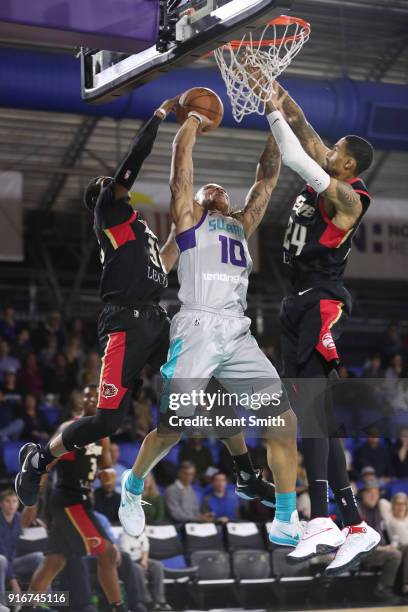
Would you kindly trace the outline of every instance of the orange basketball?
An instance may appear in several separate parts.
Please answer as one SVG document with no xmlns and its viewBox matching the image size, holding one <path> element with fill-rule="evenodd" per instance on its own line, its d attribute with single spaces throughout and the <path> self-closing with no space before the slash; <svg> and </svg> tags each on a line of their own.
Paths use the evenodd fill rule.
<svg viewBox="0 0 408 612">
<path fill-rule="evenodd" d="M 211 130 L 216 129 L 220 124 L 223 118 L 224 110 L 223 104 L 221 99 L 215 92 L 208 88 L 202 87 L 196 87 L 186 91 L 180 98 L 176 111 L 176 117 L 180 124 L 184 122 L 190 111 L 195 111 L 209 118 L 213 123 Z"/>
</svg>

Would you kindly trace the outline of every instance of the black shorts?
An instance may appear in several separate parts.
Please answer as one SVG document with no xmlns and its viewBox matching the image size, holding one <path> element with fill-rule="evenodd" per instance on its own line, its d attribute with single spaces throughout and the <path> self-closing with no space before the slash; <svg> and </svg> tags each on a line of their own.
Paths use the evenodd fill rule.
<svg viewBox="0 0 408 612">
<path fill-rule="evenodd" d="M 98 333 L 100 345 L 103 353 L 100 381 L 98 408 L 117 410 L 126 398 L 130 398 L 135 387 L 139 383 L 140 373 L 147 363 L 154 369 L 158 369 L 166 361 L 169 342 L 169 335 L 170 321 L 165 310 L 157 305 L 126 307 L 111 305 L 106 305 L 100 314 L 98 326 Z"/>
<path fill-rule="evenodd" d="M 280 314 L 282 351 L 284 366 L 284 377 L 293 378 L 300 376 L 303 368 L 313 358 L 317 364 L 322 361 L 328 364 L 339 361 L 339 357 L 336 344 L 351 313 L 351 297 L 348 291 L 340 284 L 331 284 L 327 284 L 301 290 L 295 290 L 282 301 Z M 315 375 L 319 376 L 323 369 L 318 365 Z M 313 377 L 310 367 L 307 376 Z M 320 357 L 318 361 L 316 357 L 316 351 Z"/>
<path fill-rule="evenodd" d="M 102 554 L 105 550 L 107 545 L 111 540 L 88 504 L 80 503 L 65 505 L 64 500 L 58 495 L 54 495 L 50 501 L 52 520 L 51 525 L 48 535 L 48 542 L 47 549 L 45 554 L 61 554 L 67 559 L 73 556 L 96 555 Z"/>
</svg>

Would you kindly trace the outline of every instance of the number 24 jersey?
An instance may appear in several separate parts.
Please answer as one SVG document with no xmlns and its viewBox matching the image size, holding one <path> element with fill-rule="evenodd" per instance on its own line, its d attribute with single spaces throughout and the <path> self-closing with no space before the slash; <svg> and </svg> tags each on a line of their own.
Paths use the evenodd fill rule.
<svg viewBox="0 0 408 612">
<path fill-rule="evenodd" d="M 370 197 L 362 178 L 354 178 L 347 182 L 360 195 L 363 211 L 358 221 L 351 230 L 343 230 L 335 226 L 328 216 L 324 206 L 324 196 L 315 192 L 309 185 L 297 197 L 290 216 L 283 243 L 283 260 L 291 269 L 293 284 L 300 286 L 321 283 L 328 281 L 341 281 L 346 265 L 347 257 L 350 251 L 353 237 L 363 216 L 369 207 Z"/>
</svg>

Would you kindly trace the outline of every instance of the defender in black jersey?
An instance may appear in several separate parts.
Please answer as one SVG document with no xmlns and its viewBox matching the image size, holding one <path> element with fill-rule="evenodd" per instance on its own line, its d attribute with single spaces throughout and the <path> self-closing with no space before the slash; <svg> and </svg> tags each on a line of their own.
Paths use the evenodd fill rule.
<svg viewBox="0 0 408 612">
<path fill-rule="evenodd" d="M 336 376 L 339 359 L 336 342 L 351 311 L 351 297 L 343 285 L 343 275 L 355 232 L 370 203 L 370 195 L 359 174 L 370 167 L 374 151 L 367 141 L 357 136 L 347 136 L 341 139 L 329 150 L 307 121 L 302 111 L 285 90 L 275 83 L 276 98 L 267 105 L 269 125 L 280 149 L 283 163 L 299 174 L 307 184 L 295 201 L 284 238 L 283 258 L 289 269 L 291 280 L 291 290 L 281 305 L 282 346 L 284 365 L 284 376 L 294 380 L 291 396 L 293 406 L 299 417 L 311 502 L 311 518 L 297 547 L 288 557 L 293 562 L 302 561 L 322 552 L 337 551 L 336 557 L 325 570 L 329 574 L 340 573 L 353 566 L 357 560 L 377 546 L 380 540 L 380 535 L 361 520 L 347 474 L 343 448 L 339 439 L 330 435 L 333 419 L 327 400 L 328 380 Z M 329 517 L 328 500 L 328 486 L 329 482 L 343 517 L 344 527 L 342 533 Z"/>
<path fill-rule="evenodd" d="M 92 511 L 92 484 L 97 474 L 104 481 L 115 481 L 115 473 L 112 467 L 109 438 L 104 438 L 75 451 L 67 452 L 50 464 L 49 469 L 56 466 L 57 472 L 57 484 L 50 501 L 51 524 L 48 535 L 48 547 L 44 561 L 32 577 L 29 588 L 30 592 L 46 593 L 56 576 L 60 573 L 71 556 L 97 555 L 98 577 L 112 611 L 123 612 L 125 607 L 121 600 L 121 593 L 116 565 L 116 551 L 109 537 Z M 95 385 L 84 388 L 83 397 L 83 416 L 93 416 L 96 412 L 98 390 Z M 63 431 L 71 422 L 66 422 L 60 426 L 59 431 Z M 48 477 L 43 475 L 43 485 Z"/>
<path fill-rule="evenodd" d="M 116 432 L 126 414 L 134 388 L 138 384 L 140 372 L 147 362 L 156 368 L 165 361 L 168 347 L 169 320 L 165 311 L 159 304 L 160 297 L 167 284 L 167 272 L 172 268 L 178 256 L 178 250 L 172 233 L 164 246 L 159 250 L 157 238 L 129 203 L 129 190 L 133 184 L 146 157 L 150 154 L 161 122 L 178 102 L 176 98 L 164 102 L 139 132 L 131 146 L 128 154 L 119 166 L 114 177 L 98 177 L 90 182 L 85 193 L 85 204 L 92 214 L 95 233 L 101 248 L 102 272 L 100 291 L 104 306 L 99 319 L 98 331 L 103 357 L 99 391 L 98 409 L 96 415 L 78 419 L 53 438 L 43 451 L 39 445 L 31 443 L 24 445 L 20 452 L 21 469 L 16 478 L 15 487 L 20 500 L 26 506 L 35 505 L 38 498 L 40 479 L 46 468 L 55 458 Z"/>
</svg>

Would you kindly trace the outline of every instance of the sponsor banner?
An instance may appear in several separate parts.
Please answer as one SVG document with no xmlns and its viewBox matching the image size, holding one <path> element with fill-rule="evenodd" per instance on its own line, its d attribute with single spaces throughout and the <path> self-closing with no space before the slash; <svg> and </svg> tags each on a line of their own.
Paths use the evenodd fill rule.
<svg viewBox="0 0 408 612">
<path fill-rule="evenodd" d="M 23 252 L 23 219 L 22 210 L 23 188 L 23 176 L 21 172 L 8 171 L 0 172 L 0 261 L 23 261 L 24 257 Z"/>
<path fill-rule="evenodd" d="M 346 277 L 353 278 L 407 280 L 408 258 L 408 218 L 382 218 L 368 217 L 363 220 L 353 240 L 353 246 L 346 270 Z"/>
</svg>

